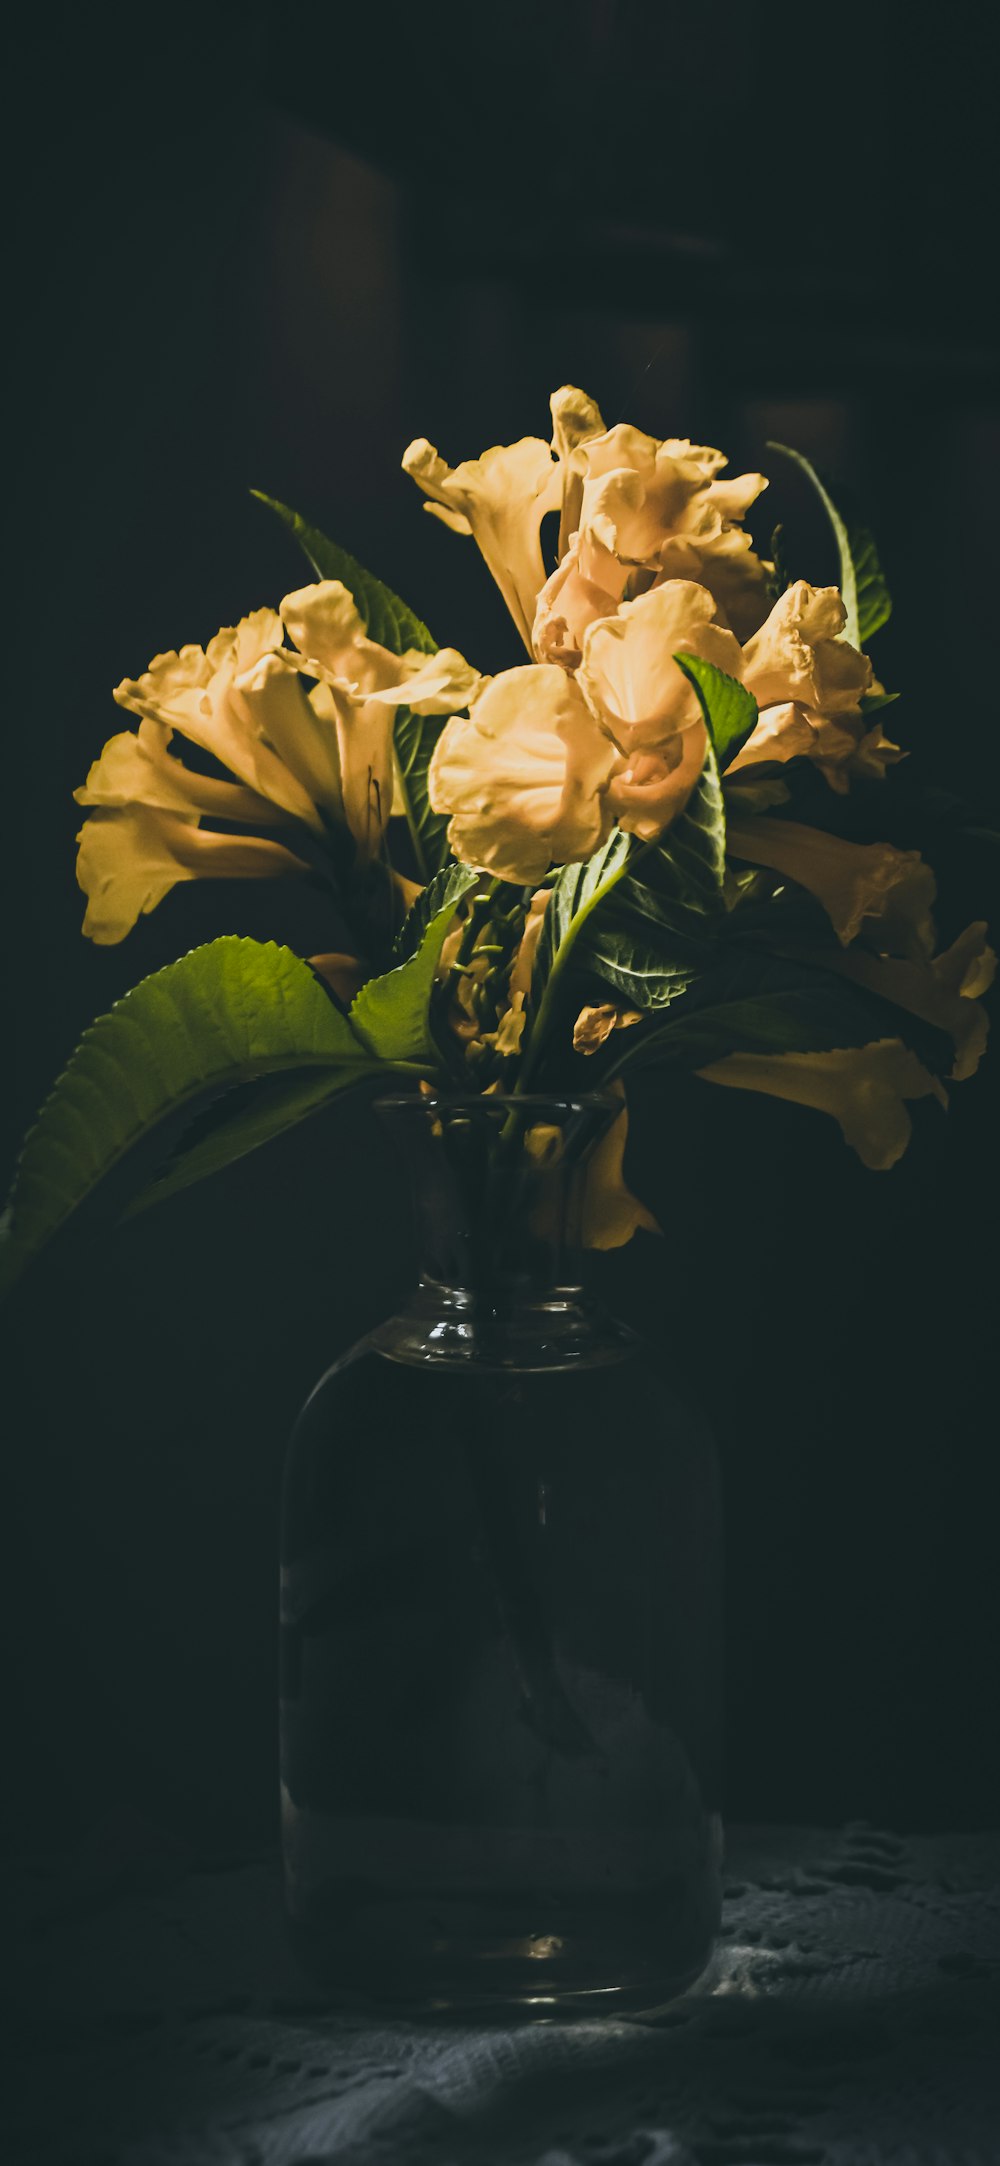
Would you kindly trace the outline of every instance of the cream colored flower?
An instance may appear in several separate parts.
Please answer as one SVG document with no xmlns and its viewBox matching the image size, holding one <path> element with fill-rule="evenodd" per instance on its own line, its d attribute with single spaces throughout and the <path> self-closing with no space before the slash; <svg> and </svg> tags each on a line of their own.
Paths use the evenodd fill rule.
<svg viewBox="0 0 1000 2166">
<path fill-rule="evenodd" d="M 293 818 L 322 833 L 322 818 L 308 790 L 262 735 L 259 701 L 246 703 L 242 687 L 255 684 L 260 666 L 282 646 L 281 619 L 271 610 L 259 610 L 232 628 L 221 630 L 204 650 L 196 646 L 156 656 L 139 680 L 123 680 L 114 691 L 116 702 L 142 718 L 160 723 L 218 759 L 238 779 Z M 334 751 L 329 769 L 332 794 L 337 798 L 337 771 Z"/>
<path fill-rule="evenodd" d="M 679 439 L 656 440 L 629 426 L 620 425 L 580 444 L 573 457 L 585 476 L 580 505 L 579 531 L 600 541 L 622 564 L 667 579 L 690 579 L 707 586 L 737 636 L 746 637 L 760 622 L 766 606 L 766 567 L 753 551 L 750 537 L 739 522 L 767 483 L 764 475 L 750 474 L 721 481 L 718 475 L 727 462 L 723 453 Z"/>
<path fill-rule="evenodd" d="M 120 941 L 142 913 L 153 909 L 177 881 L 197 877 L 263 877 L 303 872 L 302 858 L 279 843 L 207 831 L 203 819 L 267 828 L 294 821 L 320 835 L 341 807 L 335 734 L 296 679 L 289 679 L 277 657 L 283 631 L 277 613 L 264 609 L 217 634 L 205 650 L 195 646 L 157 656 L 140 679 L 123 681 L 114 691 L 118 704 L 141 716 L 139 730 L 111 738 L 74 798 L 93 810 L 80 832 L 77 877 L 89 900 L 83 930 L 100 945 Z M 218 759 L 238 781 L 205 776 L 186 767 L 170 750 L 175 733 Z"/>
<path fill-rule="evenodd" d="M 540 537 L 541 522 L 546 513 L 559 507 L 562 479 L 549 447 L 542 439 L 526 438 L 514 444 L 489 448 L 477 459 L 464 461 L 452 470 L 425 438 L 410 443 L 401 464 L 430 500 L 425 507 L 456 532 L 473 535 L 529 651 L 536 599 L 545 579 Z"/>
<path fill-rule="evenodd" d="M 98 945 L 119 943 L 143 913 L 151 912 L 177 882 L 195 878 L 260 878 L 302 872 L 307 869 L 293 853 L 274 841 L 206 832 L 199 827 L 199 816 L 135 801 L 115 810 L 97 810 L 86 820 L 78 836 L 77 879 L 88 899 L 83 931 Z"/>
<path fill-rule="evenodd" d="M 762 627 L 743 647 L 743 679 L 761 709 L 757 725 L 726 771 L 727 788 L 755 768 L 807 757 L 820 769 L 832 787 L 843 794 L 853 773 L 882 777 L 887 764 L 903 755 L 884 735 L 880 721 L 871 726 L 863 715 L 861 701 L 874 685 L 871 661 L 840 637 L 847 617 L 843 601 L 836 588 L 818 589 L 798 580 L 779 597 Z"/>
<path fill-rule="evenodd" d="M 467 703 L 482 680 L 455 649 L 443 649 L 430 656 L 414 648 L 397 656 L 367 637 L 355 601 L 341 581 L 319 581 L 286 597 L 281 606 L 281 619 L 298 652 L 293 656 L 284 651 L 284 662 L 320 681 L 329 704 L 338 756 L 343 813 L 363 860 L 377 855 L 393 803 L 393 734 L 397 709 L 404 704 L 422 714 L 446 714 Z"/>
<path fill-rule="evenodd" d="M 597 620 L 614 615 L 623 600 L 630 575 L 630 567 L 619 560 L 591 529 L 573 534 L 565 553 L 539 593 L 532 631 L 533 649 L 539 660 L 557 662 L 571 670 L 580 663 L 584 633 Z"/>
<path fill-rule="evenodd" d="M 607 836 L 613 823 L 606 799 L 607 783 L 620 758 L 592 716 L 576 683 L 557 666 L 541 664 L 514 668 L 491 680 L 472 705 L 469 717 L 449 720 L 437 743 L 427 776 L 431 808 L 450 817 L 449 845 L 460 862 L 522 885 L 538 882 L 553 864 L 587 858 Z"/>
<path fill-rule="evenodd" d="M 621 1100 L 621 1111 L 585 1157 L 575 1184 L 580 1238 L 585 1248 L 603 1251 L 624 1246 L 640 1228 L 660 1235 L 661 1229 L 653 1214 L 628 1188 L 623 1170 L 628 1134 L 628 1115 L 624 1085 L 620 1076 L 609 1085 L 610 1092 Z"/>
<path fill-rule="evenodd" d="M 862 1047 L 815 1052 L 791 1052 L 777 1056 L 736 1052 L 698 1071 L 704 1079 L 734 1088 L 754 1090 L 827 1112 L 838 1121 L 844 1136 L 870 1170 L 888 1170 L 904 1154 L 913 1128 L 905 1102 L 932 1095 L 945 1107 L 948 1099 L 943 1087 L 900 1040 L 886 1038 Z"/>
<path fill-rule="evenodd" d="M 696 654 L 731 675 L 739 673 L 742 657 L 734 635 L 714 622 L 715 605 L 706 588 L 689 581 L 670 581 L 623 605 L 616 616 L 600 619 L 583 632 L 583 656 L 575 678 L 596 719 L 620 747 L 625 759 L 609 784 L 608 800 L 622 828 L 645 839 L 655 839 L 683 810 L 704 768 L 708 739 L 697 694 L 673 658 L 676 652 Z"/>
<path fill-rule="evenodd" d="M 678 652 L 699 656 L 734 677 L 741 674 L 742 652 L 733 634 L 715 622 L 715 603 L 706 588 L 689 581 L 671 581 L 623 604 L 617 615 L 596 621 L 584 634 L 582 658 L 576 680 L 593 713 L 626 754 L 660 748 L 693 725 L 703 727 L 701 707 L 695 690 L 672 657 Z"/>
<path fill-rule="evenodd" d="M 933 953 L 934 933 L 931 909 L 936 890 L 934 875 L 916 851 L 902 851 L 889 844 L 856 844 L 811 827 L 784 820 L 727 817 L 727 850 L 731 857 L 780 872 L 813 894 L 825 909 L 843 946 L 847 946 L 864 930 L 883 953 L 920 959 Z"/>
<path fill-rule="evenodd" d="M 454 531 L 473 536 L 505 600 L 529 654 L 533 656 L 532 630 L 538 598 L 546 579 L 539 531 L 548 512 L 560 510 L 560 557 L 568 544 L 583 486 L 578 460 L 581 448 L 604 428 L 597 404 L 575 387 L 564 386 L 551 396 L 553 435 L 551 446 L 532 436 L 488 451 L 451 469 L 427 439 L 414 440 L 403 455 L 402 466 L 429 498 L 425 508 Z"/>
<path fill-rule="evenodd" d="M 969 926 L 947 951 L 927 962 L 885 958 L 853 949 L 833 962 L 840 973 L 949 1034 L 955 1045 L 955 1060 L 951 1072 L 952 1080 L 963 1081 L 975 1073 L 986 1046 L 990 1022 L 980 996 L 990 988 L 996 971 L 996 955 L 986 940 L 987 924 L 980 921 Z"/>
<path fill-rule="evenodd" d="M 204 819 L 260 829 L 297 823 L 325 842 L 332 825 L 347 820 L 363 858 L 378 849 L 392 799 L 392 723 L 402 700 L 424 712 L 448 713 L 466 700 L 480 679 L 452 649 L 429 657 L 415 650 L 396 657 L 367 638 L 352 599 L 340 582 L 319 582 L 285 598 L 281 614 L 263 609 L 216 635 L 206 649 L 194 646 L 156 657 L 139 680 L 123 680 L 114 693 L 119 704 L 141 717 L 139 731 L 112 737 L 75 798 L 94 812 L 81 831 L 78 877 L 89 898 L 84 930 L 102 943 L 122 939 L 140 913 L 154 907 L 176 880 L 207 875 L 245 877 L 302 872 L 303 860 L 289 847 L 207 831 Z M 174 734 L 213 756 L 235 780 L 206 777 L 185 766 L 172 750 Z M 298 643 L 295 651 L 283 645 L 285 626 Z M 304 676 L 318 681 L 307 691 Z"/>
</svg>

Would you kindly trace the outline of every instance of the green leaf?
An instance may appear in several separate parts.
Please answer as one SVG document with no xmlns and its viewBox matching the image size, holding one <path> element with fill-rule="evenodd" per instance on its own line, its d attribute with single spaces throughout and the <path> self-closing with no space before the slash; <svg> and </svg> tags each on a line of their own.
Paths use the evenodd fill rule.
<svg viewBox="0 0 1000 2166">
<path fill-rule="evenodd" d="M 438 651 L 437 642 L 417 615 L 389 588 L 348 553 L 286 505 L 255 489 L 249 493 L 275 513 L 292 533 L 320 579 L 340 580 L 351 592 L 369 637 L 395 654 L 412 647 L 430 655 Z"/>
<path fill-rule="evenodd" d="M 429 919 L 416 950 L 409 959 L 387 974 L 368 980 L 354 1000 L 348 1020 L 369 1051 L 379 1059 L 407 1063 L 427 1063 L 436 1068 L 441 1064 L 430 1026 L 430 1004 L 441 948 L 465 888 L 461 888 Z"/>
<path fill-rule="evenodd" d="M 246 1087 L 247 1101 L 231 1112 L 231 1100 L 241 1100 L 244 1094 L 239 1085 L 209 1112 L 218 1117 L 205 1135 L 198 1132 L 202 1123 L 197 1120 L 156 1179 L 128 1204 L 121 1216 L 126 1219 L 222 1170 L 330 1103 L 334 1098 L 377 1074 L 380 1064 L 360 1063 L 356 1074 L 337 1069 L 285 1084 L 258 1079 Z"/>
<path fill-rule="evenodd" d="M 769 442 L 767 448 L 789 458 L 805 474 L 823 505 L 836 541 L 840 563 L 840 586 L 847 614 L 845 637 L 856 648 L 864 648 L 873 635 L 888 621 L 892 606 L 872 534 L 861 522 L 845 520 L 810 461 L 801 453 L 779 442 Z"/>
<path fill-rule="evenodd" d="M 707 948 L 725 920 L 725 826 L 717 764 L 710 746 L 703 772 L 683 814 L 657 842 L 642 844 L 618 829 L 586 863 L 564 866 L 556 877 L 544 918 L 533 970 L 529 1050 L 522 1076 L 537 1063 L 568 966 L 597 976 L 642 1007 L 666 1006 L 705 964 Z"/>
<path fill-rule="evenodd" d="M 450 816 L 433 812 L 429 801 L 428 772 L 434 749 L 445 724 L 446 717 L 439 715 L 420 715 L 406 707 L 397 710 L 394 732 L 395 796 L 405 815 L 411 838 L 418 877 L 427 881 L 451 858 L 447 839 Z"/>
<path fill-rule="evenodd" d="M 725 766 L 725 754 L 734 752 L 753 730 L 759 717 L 756 699 L 743 685 L 699 656 L 677 653 L 673 658 L 696 692 L 718 761 Z"/>
<path fill-rule="evenodd" d="M 415 954 L 432 919 L 450 904 L 455 905 L 481 882 L 482 875 L 461 864 L 452 864 L 441 869 L 421 892 L 409 910 L 397 934 L 393 951 L 400 963 Z"/>
<path fill-rule="evenodd" d="M 320 1070 L 330 1091 L 373 1072 L 372 1056 L 322 989 L 308 966 L 286 948 L 228 936 L 195 950 L 145 979 L 87 1030 L 26 1140 L 4 1220 L 0 1256 L 0 1280 L 7 1284 L 135 1146 L 174 1116 L 197 1113 L 211 1100 L 254 1077 Z"/>
<path fill-rule="evenodd" d="M 629 1062 L 640 1060 L 658 1065 L 699 1068 L 737 1051 L 766 1054 L 833 1049 L 866 1044 L 886 1036 L 902 1036 L 937 1073 L 947 1069 L 954 1055 L 947 1034 L 922 1024 L 885 999 L 856 986 L 834 972 L 777 957 L 743 952 L 709 971 L 661 1017 L 623 1036 L 622 1050 L 609 1073 L 615 1073 Z"/>
</svg>

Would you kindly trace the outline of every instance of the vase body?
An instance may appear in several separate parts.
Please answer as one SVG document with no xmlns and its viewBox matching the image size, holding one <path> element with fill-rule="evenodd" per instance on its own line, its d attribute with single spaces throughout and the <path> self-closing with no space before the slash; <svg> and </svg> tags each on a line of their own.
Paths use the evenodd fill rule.
<svg viewBox="0 0 1000 2166">
<path fill-rule="evenodd" d="M 425 2011 L 651 2011 L 684 1990 L 707 1964 L 720 1907 L 721 1535 L 717 1470 L 711 1436 L 661 1354 L 652 1354 L 586 1300 L 573 1267 L 568 1219 L 582 1153 L 610 1116 L 606 1100 L 529 1103 L 515 1123 L 491 1100 L 386 1103 L 411 1169 L 424 1263 L 413 1301 L 327 1372 L 305 1405 L 290 1443 L 283 1507 L 281 1764 L 286 1901 L 293 1942 L 305 1966 L 337 1995 Z"/>
</svg>

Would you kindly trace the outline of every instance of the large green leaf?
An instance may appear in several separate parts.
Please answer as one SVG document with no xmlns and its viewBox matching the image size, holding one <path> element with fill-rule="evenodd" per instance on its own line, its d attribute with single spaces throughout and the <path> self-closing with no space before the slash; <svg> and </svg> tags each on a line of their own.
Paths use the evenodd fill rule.
<svg viewBox="0 0 1000 2166">
<path fill-rule="evenodd" d="M 808 459 L 796 450 L 777 442 L 769 442 L 767 448 L 789 458 L 806 476 L 821 501 L 834 534 L 840 562 L 840 585 L 847 615 L 844 635 L 855 647 L 864 648 L 870 639 L 888 620 L 892 606 L 872 534 L 862 523 L 842 516 L 825 485 Z"/>
<path fill-rule="evenodd" d="M 529 1052 L 524 1073 L 535 1067 L 568 967 L 596 976 L 643 1008 L 665 1007 L 705 966 L 708 951 L 725 919 L 725 824 L 717 764 L 710 746 L 701 776 L 685 810 L 661 839 L 644 844 L 616 829 L 602 849 L 584 863 L 563 867 L 555 879 L 538 944 L 532 982 Z"/>
<path fill-rule="evenodd" d="M 727 764 L 726 755 L 731 755 L 753 730 L 758 718 L 757 701 L 744 685 L 697 655 L 677 653 L 673 658 L 696 691 L 719 764 L 723 767 Z"/>
<path fill-rule="evenodd" d="M 381 1063 L 360 1064 L 357 1073 L 334 1069 L 290 1081 L 256 1078 L 248 1085 L 236 1087 L 209 1105 L 208 1112 L 193 1122 L 154 1179 L 127 1204 L 121 1216 L 128 1219 L 230 1165 L 323 1108 L 347 1090 L 372 1079 L 381 1070 Z"/>
<path fill-rule="evenodd" d="M 637 1061 L 697 1069 L 736 1051 L 766 1054 L 833 1049 L 866 1044 L 887 1036 L 902 1036 L 936 1072 L 946 1072 L 954 1054 L 948 1035 L 916 1020 L 885 1000 L 830 972 L 790 959 L 744 952 L 727 957 L 687 990 L 665 1014 L 622 1036 L 621 1047 L 608 1074 Z"/>
<path fill-rule="evenodd" d="M 195 1116 L 214 1098 L 254 1078 L 297 1074 L 334 1092 L 376 1071 L 377 1062 L 303 962 L 288 949 L 227 936 L 195 950 L 146 979 L 87 1030 L 26 1140 L 4 1220 L 0 1253 L 0 1280 L 7 1284 L 125 1157 L 164 1123 Z M 200 1169 L 207 1172 L 230 1157 L 219 1145 L 201 1155 Z"/>
<path fill-rule="evenodd" d="M 393 953 L 401 963 L 415 954 L 432 919 L 450 904 L 454 906 L 468 893 L 479 884 L 483 876 L 461 864 L 452 864 L 441 869 L 420 893 L 408 912 L 396 937 Z"/>
<path fill-rule="evenodd" d="M 349 1013 L 350 1024 L 369 1051 L 380 1060 L 438 1066 L 440 1059 L 430 1027 L 430 1005 L 441 948 L 465 888 L 456 882 L 457 890 L 427 923 L 415 953 L 389 973 L 368 980 L 354 1000 Z"/>
<path fill-rule="evenodd" d="M 350 590 L 370 638 L 396 654 L 412 647 L 431 655 L 437 651 L 437 644 L 427 627 L 400 598 L 353 557 L 289 507 L 256 489 L 250 493 L 278 516 L 290 530 L 320 579 L 339 580 Z"/>
<path fill-rule="evenodd" d="M 278 516 L 289 529 L 320 578 L 340 580 L 352 594 L 369 636 L 395 654 L 414 648 L 432 655 L 438 646 L 428 628 L 400 598 L 353 557 L 289 507 L 257 490 L 250 492 Z M 421 716 L 404 707 L 398 710 L 394 727 L 396 802 L 407 820 L 419 878 L 426 881 L 447 859 L 447 817 L 433 812 L 428 801 L 427 774 L 434 747 L 445 723 L 442 716 Z"/>
</svg>

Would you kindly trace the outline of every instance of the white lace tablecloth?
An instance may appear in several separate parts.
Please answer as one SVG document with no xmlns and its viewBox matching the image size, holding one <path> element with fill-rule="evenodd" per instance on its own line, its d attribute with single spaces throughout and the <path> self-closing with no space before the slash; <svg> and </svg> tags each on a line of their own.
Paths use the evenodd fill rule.
<svg viewBox="0 0 1000 2166">
<path fill-rule="evenodd" d="M 268 1861 L 197 1874 L 141 1856 L 131 1871 L 94 1857 L 73 1876 L 35 1866 L 12 1876 L 20 1922 L 7 1946 L 3 2166 L 379 2166 L 755 2166 L 996 2166 L 1000 2159 L 1000 1835 L 904 1839 L 857 1824 L 837 1833 L 796 1829 L 731 1829 L 723 1937 L 713 1970 L 655 2026 L 617 2020 L 443 2028 L 332 2015 L 298 1976 L 283 1945 L 277 1872 Z"/>
</svg>

